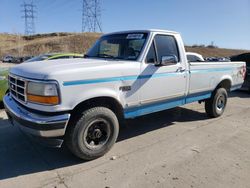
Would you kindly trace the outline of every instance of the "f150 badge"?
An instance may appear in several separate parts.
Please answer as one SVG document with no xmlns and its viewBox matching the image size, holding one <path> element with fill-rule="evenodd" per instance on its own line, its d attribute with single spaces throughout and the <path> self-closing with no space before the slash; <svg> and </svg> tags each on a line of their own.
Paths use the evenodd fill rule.
<svg viewBox="0 0 250 188">
<path fill-rule="evenodd" d="M 118 89 L 125 92 L 126 91 L 130 91 L 131 90 L 131 86 L 122 86 Z"/>
</svg>

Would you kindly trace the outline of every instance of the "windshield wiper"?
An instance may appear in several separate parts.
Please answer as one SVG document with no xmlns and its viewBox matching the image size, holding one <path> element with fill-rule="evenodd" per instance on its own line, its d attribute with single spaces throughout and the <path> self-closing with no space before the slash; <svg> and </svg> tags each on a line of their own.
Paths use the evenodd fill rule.
<svg viewBox="0 0 250 188">
<path fill-rule="evenodd" d="M 115 57 L 111 55 L 103 53 L 101 54 L 96 55 L 99 57 L 107 58 L 111 58 L 115 59 Z"/>
<path fill-rule="evenodd" d="M 103 53 L 102 54 L 98 54 L 95 56 L 91 56 L 86 54 L 85 53 L 84 58 L 105 58 L 118 59 L 117 57 L 107 54 Z"/>
</svg>

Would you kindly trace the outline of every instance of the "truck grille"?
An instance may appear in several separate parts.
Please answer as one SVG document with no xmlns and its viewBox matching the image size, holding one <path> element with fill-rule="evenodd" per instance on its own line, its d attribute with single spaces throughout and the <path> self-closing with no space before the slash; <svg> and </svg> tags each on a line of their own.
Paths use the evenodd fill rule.
<svg viewBox="0 0 250 188">
<path fill-rule="evenodd" d="M 12 97 L 13 97 L 17 100 L 21 102 L 26 102 L 27 99 L 26 94 L 26 81 L 23 79 L 19 77 L 11 75 L 10 74 L 8 78 L 9 88 L 10 92 Z"/>
</svg>

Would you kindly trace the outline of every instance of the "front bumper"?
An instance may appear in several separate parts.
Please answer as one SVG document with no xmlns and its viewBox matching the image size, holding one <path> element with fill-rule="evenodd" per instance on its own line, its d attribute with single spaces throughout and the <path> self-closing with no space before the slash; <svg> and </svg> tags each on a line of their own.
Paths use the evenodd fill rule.
<svg viewBox="0 0 250 188">
<path fill-rule="evenodd" d="M 32 112 L 31 110 L 28 110 L 23 107 L 19 104 L 8 94 L 6 94 L 3 99 L 4 106 L 7 114 L 11 123 L 14 124 L 15 121 L 23 131 L 31 135 L 46 138 L 51 138 L 60 137 L 64 136 L 70 116 L 69 112 L 61 115 L 44 115 Z"/>
</svg>

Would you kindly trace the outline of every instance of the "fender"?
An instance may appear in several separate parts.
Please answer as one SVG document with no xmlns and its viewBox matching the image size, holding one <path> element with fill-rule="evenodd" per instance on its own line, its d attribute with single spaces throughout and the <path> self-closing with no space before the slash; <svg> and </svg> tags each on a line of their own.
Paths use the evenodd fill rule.
<svg viewBox="0 0 250 188">
<path fill-rule="evenodd" d="M 226 89 L 229 89 L 229 91 L 232 86 L 233 81 L 232 80 L 232 76 L 228 75 L 223 75 L 217 84 L 214 84 L 215 88 L 214 86 L 213 91 L 223 82 L 225 81 L 229 81 L 230 83 L 229 88 Z"/>
<path fill-rule="evenodd" d="M 120 93 L 115 90 L 114 90 L 107 88 L 93 88 L 93 89 L 85 91 L 83 96 L 80 92 L 72 101 L 72 105 L 73 104 L 71 108 L 73 109 L 79 104 L 90 99 L 100 97 L 109 97 L 114 99 L 120 103 L 123 108 L 125 107 L 125 100 Z"/>
</svg>

